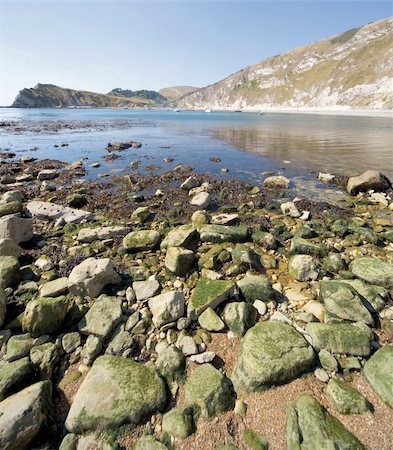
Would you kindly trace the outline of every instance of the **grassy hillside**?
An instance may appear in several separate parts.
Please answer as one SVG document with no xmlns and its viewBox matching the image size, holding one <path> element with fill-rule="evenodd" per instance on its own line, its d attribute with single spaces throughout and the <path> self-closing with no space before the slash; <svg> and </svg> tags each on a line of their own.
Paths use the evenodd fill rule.
<svg viewBox="0 0 393 450">
<path fill-rule="evenodd" d="M 196 91 L 200 88 L 189 86 L 174 86 L 176 87 L 171 87 L 163 88 L 159 90 L 159 93 L 170 101 L 178 100 L 179 99 L 186 95 Z"/>
</svg>

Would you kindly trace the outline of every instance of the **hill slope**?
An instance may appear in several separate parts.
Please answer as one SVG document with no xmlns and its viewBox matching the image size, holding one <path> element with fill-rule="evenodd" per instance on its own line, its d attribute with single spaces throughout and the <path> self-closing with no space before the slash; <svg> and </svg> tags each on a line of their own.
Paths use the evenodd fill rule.
<svg viewBox="0 0 393 450">
<path fill-rule="evenodd" d="M 167 98 L 159 93 L 155 91 L 149 90 L 140 90 L 134 91 L 126 89 L 116 88 L 110 91 L 107 95 L 122 97 L 131 98 L 137 97 L 142 98 L 153 101 L 157 103 L 163 103 L 167 102 Z"/>
<path fill-rule="evenodd" d="M 20 91 L 11 107 L 22 108 L 59 107 L 68 107 L 72 106 L 81 107 L 141 107 L 155 105 L 152 101 L 138 97 L 128 98 L 97 93 L 64 88 L 49 84 L 38 84 L 33 88 L 26 88 Z"/>
<path fill-rule="evenodd" d="M 186 95 L 196 91 L 200 88 L 189 86 L 173 86 L 175 87 L 170 87 L 159 89 L 159 93 L 170 101 L 178 100 L 179 99 Z"/>
<path fill-rule="evenodd" d="M 200 109 L 235 109 L 264 110 L 295 109 L 312 110 L 321 109 L 325 110 L 352 109 L 393 109 L 393 17 L 360 27 L 330 38 L 267 59 L 246 68 L 216 83 L 187 96 L 178 102 L 178 107 Z"/>
</svg>

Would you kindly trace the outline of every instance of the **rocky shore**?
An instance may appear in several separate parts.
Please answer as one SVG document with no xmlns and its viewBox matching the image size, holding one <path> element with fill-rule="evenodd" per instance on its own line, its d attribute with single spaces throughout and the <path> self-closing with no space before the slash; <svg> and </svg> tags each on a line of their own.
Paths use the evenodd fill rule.
<svg viewBox="0 0 393 450">
<path fill-rule="evenodd" d="M 100 449 L 311 449 L 321 448 L 390 450 L 392 443 L 393 423 L 393 195 L 389 179 L 372 170 L 345 181 L 347 191 L 336 205 L 288 197 L 289 178 L 271 175 L 260 186 L 193 173 L 191 168 L 181 164 L 162 175 L 141 175 L 131 167 L 128 174 L 89 181 L 83 179 L 87 169 L 80 160 L 72 164 L 27 157 L 2 161 L 0 173 L 0 449 L 36 448 L 69 450 Z M 108 144 L 110 153 L 136 147 L 139 143 Z M 319 174 L 323 182 L 335 181 L 329 174 Z"/>
</svg>

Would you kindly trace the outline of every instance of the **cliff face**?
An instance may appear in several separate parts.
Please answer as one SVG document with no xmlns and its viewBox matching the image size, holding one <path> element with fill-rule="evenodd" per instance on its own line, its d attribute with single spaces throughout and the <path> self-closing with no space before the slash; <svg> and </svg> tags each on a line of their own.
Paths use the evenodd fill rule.
<svg viewBox="0 0 393 450">
<path fill-rule="evenodd" d="M 151 100 L 135 97 L 129 98 L 84 91 L 80 91 L 72 89 L 62 88 L 54 85 L 46 84 L 38 84 L 33 88 L 28 88 L 21 90 L 12 105 L 12 107 L 21 108 L 64 107 L 76 106 L 77 107 L 139 107 L 150 106 L 154 104 Z"/>
<path fill-rule="evenodd" d="M 393 109 L 393 17 L 354 29 L 333 37 L 267 59 L 246 68 L 214 84 L 199 90 L 185 97 L 178 102 L 179 107 L 197 109 L 215 109 L 284 110 L 297 109 L 312 110 L 322 109 L 326 110 L 351 109 Z"/>
</svg>

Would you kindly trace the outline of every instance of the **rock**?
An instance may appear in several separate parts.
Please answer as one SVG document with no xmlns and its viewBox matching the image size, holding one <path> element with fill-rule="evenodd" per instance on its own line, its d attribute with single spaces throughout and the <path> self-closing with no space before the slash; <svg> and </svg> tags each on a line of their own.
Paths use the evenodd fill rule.
<svg viewBox="0 0 393 450">
<path fill-rule="evenodd" d="M 21 249 L 13 240 L 9 239 L 0 239 L 0 256 L 12 256 L 18 258 L 21 256 Z"/>
<path fill-rule="evenodd" d="M 289 381 L 301 374 L 313 364 L 314 358 L 314 351 L 301 334 L 288 324 L 279 322 L 260 322 L 247 331 L 242 341 L 239 356 L 231 378 L 237 392 L 243 390 L 248 392 L 263 390 L 274 385 L 281 384 Z"/>
<path fill-rule="evenodd" d="M 209 205 L 211 201 L 211 197 L 209 193 L 207 192 L 201 192 L 197 194 L 190 200 L 190 204 L 197 207 L 202 209 L 206 209 Z"/>
<path fill-rule="evenodd" d="M 367 257 L 363 257 L 357 258 L 350 264 L 350 269 L 355 276 L 360 279 L 365 281 L 370 284 L 384 287 L 388 289 L 393 289 L 393 265 L 382 261 L 376 258 L 365 256 Z"/>
<path fill-rule="evenodd" d="M 314 372 L 315 377 L 320 381 L 324 383 L 327 383 L 329 380 L 329 376 L 327 372 L 324 369 L 320 368 L 316 368 Z"/>
<path fill-rule="evenodd" d="M 9 362 L 4 361 L 0 362 L 0 401 L 4 400 L 9 394 L 16 390 L 17 387 L 19 387 L 29 380 L 33 371 L 33 367 L 28 357 L 24 357 L 15 361 Z"/>
<path fill-rule="evenodd" d="M 248 303 L 252 303 L 256 300 L 266 301 L 267 302 L 271 301 L 274 297 L 274 291 L 272 288 L 271 283 L 268 277 L 264 275 L 250 275 L 243 278 L 237 282 L 237 286 L 238 286 L 242 294 Z"/>
<path fill-rule="evenodd" d="M 187 335 L 185 336 L 180 335 L 176 343 L 177 346 L 182 352 L 185 356 L 195 355 L 198 353 L 198 349 L 197 345 L 195 341 L 192 337 Z"/>
<path fill-rule="evenodd" d="M 39 370 L 42 379 L 51 379 L 53 370 L 55 365 L 58 361 L 60 356 L 60 352 L 59 348 L 56 344 L 49 342 L 40 345 L 34 346 L 30 352 L 30 358 L 32 362 Z"/>
<path fill-rule="evenodd" d="M 232 302 L 225 305 L 223 312 L 223 319 L 225 323 L 228 327 L 230 331 L 239 336 L 243 336 L 250 327 L 254 326 L 257 320 L 258 314 L 257 310 L 251 304 L 244 302 Z"/>
<path fill-rule="evenodd" d="M 17 244 L 31 240 L 33 237 L 33 223 L 31 219 L 27 219 L 14 216 L 7 216 L 0 219 L 0 239 L 11 239 Z"/>
<path fill-rule="evenodd" d="M 199 238 L 199 234 L 193 226 L 186 224 L 187 225 L 182 225 L 175 228 L 168 233 L 161 243 L 160 248 L 164 250 L 169 247 L 183 247 L 188 249 L 192 248 Z"/>
<path fill-rule="evenodd" d="M 154 297 L 149 300 L 149 307 L 153 316 L 153 321 L 154 325 L 158 328 L 168 323 L 175 321 L 184 316 L 184 295 L 182 291 L 171 291 Z"/>
<path fill-rule="evenodd" d="M 123 237 L 131 231 L 131 227 L 114 226 L 112 227 L 88 228 L 83 228 L 79 231 L 77 239 L 79 242 L 86 243 L 90 243 L 97 240 L 101 240 L 112 239 L 118 237 Z"/>
<path fill-rule="evenodd" d="M 311 314 L 321 322 L 324 322 L 327 313 L 325 307 L 320 302 L 312 300 L 309 300 L 303 308 L 303 309 L 306 313 Z"/>
<path fill-rule="evenodd" d="M 128 141 L 120 142 L 112 144 L 108 143 L 106 150 L 110 151 L 111 152 L 116 151 L 120 151 L 125 150 L 129 148 L 133 148 L 137 149 L 142 147 L 142 143 L 130 140 Z"/>
<path fill-rule="evenodd" d="M 337 273 L 341 271 L 346 269 L 346 265 L 340 254 L 334 253 L 329 253 L 325 258 L 322 265 L 322 269 L 326 272 L 333 273 Z"/>
<path fill-rule="evenodd" d="M 0 330 L 2 326 L 3 325 L 7 309 L 7 296 L 4 290 L 5 289 L 0 288 Z M 0 346 L 1 348 L 1 344 Z"/>
<path fill-rule="evenodd" d="M 348 284 L 354 288 L 360 296 L 364 298 L 365 302 L 365 306 L 371 311 L 373 310 L 378 311 L 382 309 L 385 305 L 388 299 L 388 290 L 384 287 L 372 285 L 368 284 L 362 280 L 358 279 L 353 279 L 351 280 L 340 280 L 344 283 Z"/>
<path fill-rule="evenodd" d="M 155 278 L 151 280 L 139 281 L 135 281 L 132 286 L 138 301 L 142 301 L 150 298 L 154 296 L 159 292 L 161 288 L 160 283 Z"/>
<path fill-rule="evenodd" d="M 67 354 L 71 353 L 76 350 L 77 347 L 81 345 L 81 335 L 77 332 L 69 332 L 71 333 L 66 333 L 62 338 L 62 345 L 63 349 Z"/>
<path fill-rule="evenodd" d="M 54 169 L 46 169 L 42 170 L 38 173 L 37 178 L 39 181 L 50 180 L 57 178 L 59 175 L 58 171 Z"/>
<path fill-rule="evenodd" d="M 120 282 L 121 278 L 115 270 L 112 261 L 108 258 L 98 259 L 91 257 L 85 260 L 81 263 L 73 268 L 69 276 L 69 280 L 68 285 L 70 293 L 73 295 L 87 296 L 91 298 L 97 297 L 102 291 L 105 286 L 109 284 L 116 284 Z"/>
<path fill-rule="evenodd" d="M 110 297 L 102 294 L 93 304 L 92 306 L 78 324 L 78 328 L 80 333 L 85 335 L 89 334 L 93 334 L 103 339 L 107 338 L 121 319 L 122 315 L 121 304 L 122 304 L 121 299 L 114 297 Z"/>
<path fill-rule="evenodd" d="M 192 415 L 186 410 L 178 408 L 174 408 L 164 415 L 162 421 L 162 430 L 173 436 L 181 438 L 185 438 L 192 434 L 194 430 L 193 420 Z"/>
<path fill-rule="evenodd" d="M 74 208 L 81 208 L 87 204 L 88 202 L 88 198 L 85 194 L 77 193 L 73 193 L 68 196 L 67 195 L 66 201 L 68 206 Z"/>
<path fill-rule="evenodd" d="M 57 221 L 61 220 L 65 223 L 79 223 L 83 221 L 89 221 L 94 219 L 94 215 L 90 212 L 71 208 L 47 202 L 39 201 L 31 201 L 27 203 L 26 209 L 32 216 L 44 221 Z"/>
<path fill-rule="evenodd" d="M 321 302 L 323 302 L 327 311 L 334 316 L 344 320 L 356 322 L 363 322 L 369 325 L 373 325 L 374 321 L 370 313 L 363 303 L 357 292 L 348 284 L 333 280 L 328 280 L 319 282 L 320 292 L 319 298 Z"/>
<path fill-rule="evenodd" d="M 190 176 L 182 183 L 180 187 L 183 189 L 188 191 L 189 190 L 199 186 L 200 184 L 198 180 L 195 178 L 196 177 Z"/>
<path fill-rule="evenodd" d="M 199 354 L 191 355 L 189 358 L 189 360 L 198 364 L 204 364 L 212 362 L 216 356 L 217 355 L 213 352 L 211 351 L 207 351 Z"/>
<path fill-rule="evenodd" d="M 47 420 L 51 401 L 52 387 L 50 381 L 43 381 L 34 384 L 11 396 L 0 402 L 0 448 L 6 450 L 27 448 L 30 442 L 35 438 L 43 427 Z"/>
<path fill-rule="evenodd" d="M 68 286 L 69 282 L 67 277 L 63 277 L 48 282 L 40 286 L 39 291 L 41 297 L 56 297 L 68 293 Z"/>
<path fill-rule="evenodd" d="M 165 267 L 170 271 L 179 276 L 183 276 L 187 274 L 191 269 L 194 263 L 195 259 L 194 253 L 190 250 L 178 247 L 169 247 L 166 254 L 165 261 Z"/>
<path fill-rule="evenodd" d="M 326 370 L 330 372 L 336 372 L 338 369 L 338 363 L 336 359 L 331 353 L 324 349 L 322 349 L 318 354 L 319 360 L 322 367 Z"/>
<path fill-rule="evenodd" d="M 85 345 L 82 351 L 82 355 L 85 359 L 88 364 L 91 364 L 100 353 L 101 353 L 102 349 L 102 343 L 99 337 L 92 335 L 88 335 Z"/>
<path fill-rule="evenodd" d="M 301 215 L 294 202 L 285 202 L 280 205 L 280 206 L 282 213 L 291 217 L 296 218 L 300 217 Z"/>
<path fill-rule="evenodd" d="M 255 308 L 260 315 L 263 316 L 267 313 L 267 307 L 266 303 L 260 300 L 255 300 L 253 303 L 254 308 Z"/>
<path fill-rule="evenodd" d="M 0 217 L 1 217 L 12 214 L 17 214 L 21 212 L 23 208 L 21 203 L 17 201 L 13 202 L 11 202 L 3 204 L 0 204 Z"/>
<path fill-rule="evenodd" d="M 224 242 L 245 242 L 248 238 L 248 232 L 247 227 L 243 226 L 235 226 L 213 225 L 204 225 L 200 230 L 200 237 L 203 242 L 221 243 Z"/>
<path fill-rule="evenodd" d="M 370 406 L 366 398 L 361 393 L 343 381 L 336 379 L 331 379 L 328 384 L 326 392 L 337 411 L 341 414 L 361 414 L 370 411 Z"/>
<path fill-rule="evenodd" d="M 369 170 L 358 176 L 349 178 L 347 185 L 347 190 L 351 195 L 355 195 L 361 192 L 367 192 L 368 190 L 372 190 L 380 192 L 384 192 L 391 187 L 391 184 L 387 177 L 379 172 L 373 170 Z"/>
<path fill-rule="evenodd" d="M 393 346 L 389 345 L 381 348 L 375 352 L 373 356 L 367 361 L 364 367 L 364 375 L 367 380 L 375 391 L 388 406 L 393 409 L 393 369 L 392 371 L 393 363 Z"/>
<path fill-rule="evenodd" d="M 324 248 L 321 245 L 313 243 L 306 239 L 300 238 L 302 237 L 295 236 L 291 241 L 290 249 L 290 253 L 294 255 L 300 254 L 316 256 L 324 256 L 326 252 Z"/>
<path fill-rule="evenodd" d="M 209 364 L 205 364 L 197 367 L 187 379 L 185 386 L 185 404 L 201 410 L 201 415 L 205 417 L 212 417 L 220 413 L 233 409 L 235 401 L 234 395 L 229 380 L 219 371 Z"/>
<path fill-rule="evenodd" d="M 158 354 L 156 364 L 157 370 L 161 376 L 169 381 L 173 381 L 182 376 L 185 366 L 185 358 L 183 354 L 179 349 L 172 345 L 171 345 Z"/>
<path fill-rule="evenodd" d="M 154 436 L 150 435 L 143 435 L 143 436 L 139 438 L 134 447 L 133 450 L 168 450 L 167 446 L 162 443 L 154 438 Z"/>
<path fill-rule="evenodd" d="M 37 337 L 46 334 L 50 334 L 56 332 L 62 324 L 65 318 L 68 306 L 68 299 L 64 296 L 53 298 L 38 298 L 27 303 L 23 316 L 22 324 L 24 332 L 30 332 L 33 337 Z"/>
<path fill-rule="evenodd" d="M 149 207 L 145 206 L 147 207 L 139 207 L 132 213 L 131 218 L 134 222 L 142 224 L 143 223 L 147 222 L 150 217 L 152 216 L 152 212 L 150 211 Z"/>
<path fill-rule="evenodd" d="M 119 331 L 109 343 L 107 348 L 104 354 L 111 355 L 117 355 L 121 356 L 125 351 L 131 349 L 134 343 L 134 340 L 130 333 L 126 331 Z"/>
<path fill-rule="evenodd" d="M 230 214 L 222 213 L 223 214 L 214 215 L 211 220 L 212 224 L 223 225 L 230 225 L 236 222 L 238 222 L 239 216 L 239 215 L 234 213 Z"/>
<path fill-rule="evenodd" d="M 243 437 L 244 441 L 247 445 L 250 450 L 268 450 L 268 443 L 265 438 L 262 437 L 253 431 L 249 429 L 245 429 L 243 433 Z"/>
<path fill-rule="evenodd" d="M 306 333 L 309 334 L 312 340 L 314 348 L 319 351 L 323 349 L 333 353 L 343 354 L 355 356 L 369 356 L 371 349 L 370 337 L 359 327 L 345 323 L 330 323 L 326 324 L 318 323 L 308 323 L 306 326 Z"/>
<path fill-rule="evenodd" d="M 342 423 L 334 417 L 329 414 L 314 398 L 308 395 L 301 395 L 295 403 L 289 406 L 287 414 L 287 446 L 288 450 L 297 450 L 301 448 L 305 450 L 324 449 L 337 449 L 366 450 L 362 443 L 344 427 Z"/>
<path fill-rule="evenodd" d="M 265 179 L 263 183 L 265 188 L 270 189 L 272 189 L 283 190 L 288 188 L 290 181 L 289 179 L 284 176 L 270 176 Z"/>
<path fill-rule="evenodd" d="M 237 264 L 249 266 L 254 267 L 256 267 L 256 256 L 252 249 L 251 249 L 248 245 L 244 244 L 239 243 L 241 244 L 236 244 L 233 250 L 232 251 L 232 261 Z"/>
<path fill-rule="evenodd" d="M 335 177 L 335 175 L 327 173 L 319 172 L 318 177 L 319 180 L 325 183 L 330 183 L 334 181 Z"/>
<path fill-rule="evenodd" d="M 235 284 L 229 280 L 207 280 L 199 279 L 195 288 L 193 291 L 188 304 L 188 315 L 191 317 L 197 317 L 205 310 L 209 307 L 214 309 L 234 293 Z"/>
<path fill-rule="evenodd" d="M 3 204 L 11 202 L 22 202 L 25 200 L 22 192 L 18 190 L 10 190 L 12 191 L 8 191 L 3 194 L 0 200 L 0 204 Z"/>
<path fill-rule="evenodd" d="M 19 262 L 17 258 L 13 256 L 0 256 L 0 289 L 4 289 L 13 286 L 18 283 L 20 277 L 20 273 L 19 271 L 20 267 Z"/>
<path fill-rule="evenodd" d="M 318 279 L 319 272 L 318 268 L 319 266 L 317 261 L 312 256 L 308 255 L 295 255 L 289 260 L 288 267 L 289 274 L 298 281 L 309 281 Z"/>
<path fill-rule="evenodd" d="M 154 371 L 144 365 L 122 357 L 108 355 L 99 357 L 95 362 L 78 390 L 72 403 L 65 423 L 68 430 L 74 433 L 80 433 L 100 429 L 117 427 L 125 423 L 138 424 L 143 417 L 151 414 L 164 405 L 166 399 L 165 386 L 162 380 Z"/>
<path fill-rule="evenodd" d="M 219 316 L 215 313 L 213 309 L 209 307 L 199 316 L 198 320 L 201 327 L 209 331 L 217 332 L 222 330 L 226 327 L 224 323 Z"/>
<path fill-rule="evenodd" d="M 6 358 L 7 361 L 14 361 L 23 357 L 29 354 L 30 350 L 34 346 L 34 341 L 30 335 L 31 334 L 23 334 L 21 335 L 15 335 L 10 337 L 7 343 L 7 347 Z"/>
<path fill-rule="evenodd" d="M 45 255 L 44 255 L 40 257 L 34 262 L 34 265 L 42 272 L 44 272 L 52 270 L 54 267 L 54 265 L 50 258 Z"/>
<path fill-rule="evenodd" d="M 63 439 L 60 445 L 59 450 L 77 450 L 77 448 L 78 440 L 76 435 L 72 433 L 68 433 Z"/>
<path fill-rule="evenodd" d="M 199 230 L 201 228 L 206 224 L 209 222 L 210 218 L 209 214 L 204 210 L 197 210 L 192 214 L 191 219 L 192 225 L 195 229 Z"/>
<path fill-rule="evenodd" d="M 154 250 L 158 245 L 160 237 L 157 231 L 151 230 L 141 230 L 137 231 L 134 231 L 126 235 L 123 240 L 123 245 L 125 249 L 131 252 L 136 252 L 148 250 Z"/>
</svg>

